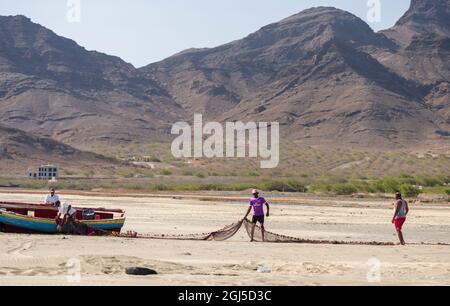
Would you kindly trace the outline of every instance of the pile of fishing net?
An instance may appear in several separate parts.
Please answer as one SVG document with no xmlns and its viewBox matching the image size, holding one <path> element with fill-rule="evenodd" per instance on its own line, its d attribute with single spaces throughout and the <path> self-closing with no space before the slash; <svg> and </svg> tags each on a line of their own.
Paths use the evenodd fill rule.
<svg viewBox="0 0 450 306">
<path fill-rule="evenodd" d="M 62 230 L 59 231 L 66 234 L 68 234 L 84 236 L 110 236 L 111 234 L 110 232 L 99 229 L 96 229 L 85 224 L 81 222 L 73 220 L 62 227 Z"/>
<path fill-rule="evenodd" d="M 229 239 L 236 235 L 242 227 L 244 227 L 250 239 L 253 225 L 248 219 L 246 219 L 227 226 L 220 230 L 214 232 L 198 234 L 176 235 L 152 234 L 147 234 L 143 235 L 135 232 L 127 232 L 129 233 L 119 235 L 119 237 L 128 238 L 153 239 L 170 240 L 183 240 L 206 241 L 224 241 Z M 265 231 L 264 234 L 264 242 L 275 243 L 291 243 L 314 244 L 325 244 L 348 245 L 365 245 L 388 246 L 394 245 L 394 243 L 382 242 L 366 242 L 344 241 L 316 240 L 305 239 L 287 236 Z M 254 240 L 261 242 L 262 240 L 262 232 L 260 227 L 256 226 L 254 234 Z"/>
</svg>

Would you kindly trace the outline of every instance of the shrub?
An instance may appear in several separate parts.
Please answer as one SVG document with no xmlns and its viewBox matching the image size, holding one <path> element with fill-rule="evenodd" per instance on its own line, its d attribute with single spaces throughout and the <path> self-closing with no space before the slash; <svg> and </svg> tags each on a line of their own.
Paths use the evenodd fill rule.
<svg viewBox="0 0 450 306">
<path fill-rule="evenodd" d="M 187 176 L 193 176 L 194 174 L 195 173 L 191 170 L 184 170 L 182 173 L 182 175 Z"/>
<path fill-rule="evenodd" d="M 164 170 L 163 170 L 159 173 L 164 176 L 168 176 L 172 175 L 172 172 L 166 169 Z"/>
<path fill-rule="evenodd" d="M 70 176 L 74 175 L 74 172 L 70 170 L 64 169 L 66 170 L 62 170 L 62 174 L 66 176 Z"/>
<path fill-rule="evenodd" d="M 367 181 L 358 180 L 356 181 L 352 181 L 351 184 L 353 186 L 356 188 L 357 192 L 364 192 L 373 193 L 377 192 L 375 190 Z"/>
<path fill-rule="evenodd" d="M 147 158 L 146 161 L 149 162 L 153 162 L 160 163 L 162 162 L 161 159 L 160 159 L 157 157 L 152 156 L 152 157 Z"/>
<path fill-rule="evenodd" d="M 327 184 L 323 183 L 313 183 L 309 188 L 310 191 L 315 192 L 330 192 L 331 190 L 331 186 Z"/>
<path fill-rule="evenodd" d="M 258 177 L 259 175 L 258 173 L 253 171 L 250 171 L 246 173 L 245 172 L 244 176 L 253 177 Z"/>
<path fill-rule="evenodd" d="M 389 193 L 394 193 L 399 191 L 400 189 L 401 183 L 397 180 L 393 178 L 385 178 L 383 179 L 375 182 L 372 186 L 374 190 L 378 192 Z"/>
<path fill-rule="evenodd" d="M 406 197 L 417 197 L 421 192 L 418 188 L 412 185 L 406 184 L 402 184 L 399 189 L 400 192 Z"/>
<path fill-rule="evenodd" d="M 358 192 L 358 190 L 353 184 L 349 183 L 344 183 L 342 184 L 337 184 L 332 186 L 331 191 L 338 195 L 350 195 L 354 194 Z"/>
<path fill-rule="evenodd" d="M 173 189 L 168 186 L 163 184 L 158 184 L 154 185 L 151 185 L 148 189 L 151 191 L 169 191 Z"/>
<path fill-rule="evenodd" d="M 441 186 L 444 184 L 444 180 L 440 178 L 436 177 L 421 177 L 417 178 L 417 184 L 426 187 L 432 187 Z"/>
<path fill-rule="evenodd" d="M 308 189 L 304 185 L 299 182 L 295 181 L 289 181 L 285 182 L 279 181 L 269 181 L 271 182 L 266 182 L 262 184 L 261 183 L 260 189 L 264 190 L 265 191 L 270 191 L 289 192 L 306 192 L 307 190 Z"/>
<path fill-rule="evenodd" d="M 135 176 L 136 172 L 132 171 L 126 171 L 128 172 L 124 172 L 119 175 L 122 176 L 124 178 L 133 178 Z"/>
<path fill-rule="evenodd" d="M 20 187 L 28 189 L 47 189 L 48 185 L 48 182 L 46 181 L 28 180 L 27 180 L 23 182 L 19 182 L 16 184 L 12 182 L 11 182 L 9 187 Z"/>
</svg>

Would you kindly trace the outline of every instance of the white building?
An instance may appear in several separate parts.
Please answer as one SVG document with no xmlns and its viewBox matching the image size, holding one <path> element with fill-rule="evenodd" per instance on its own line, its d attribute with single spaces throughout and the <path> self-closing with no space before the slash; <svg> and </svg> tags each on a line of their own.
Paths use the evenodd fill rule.
<svg viewBox="0 0 450 306">
<path fill-rule="evenodd" d="M 51 180 L 58 177 L 58 174 L 59 170 L 57 166 L 53 165 L 42 165 L 36 170 L 38 171 L 29 171 L 28 176 L 28 177 L 32 179 L 43 180 Z"/>
</svg>

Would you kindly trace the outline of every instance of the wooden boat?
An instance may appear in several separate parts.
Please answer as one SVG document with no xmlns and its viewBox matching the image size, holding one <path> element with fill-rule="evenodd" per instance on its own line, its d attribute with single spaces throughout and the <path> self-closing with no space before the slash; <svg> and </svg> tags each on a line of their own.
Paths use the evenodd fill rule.
<svg viewBox="0 0 450 306">
<path fill-rule="evenodd" d="M 55 220 L 58 211 L 57 208 L 51 205 L 46 205 L 6 202 L 0 202 L 0 230 L 5 232 L 16 233 L 29 233 L 52 234 L 58 233 Z M 110 232 L 119 233 L 124 225 L 125 221 L 125 211 L 121 210 L 109 210 L 102 208 L 80 208 L 74 207 L 76 210 L 76 220 L 90 228 Z M 86 214 L 87 210 L 91 213 L 88 220 Z"/>
</svg>

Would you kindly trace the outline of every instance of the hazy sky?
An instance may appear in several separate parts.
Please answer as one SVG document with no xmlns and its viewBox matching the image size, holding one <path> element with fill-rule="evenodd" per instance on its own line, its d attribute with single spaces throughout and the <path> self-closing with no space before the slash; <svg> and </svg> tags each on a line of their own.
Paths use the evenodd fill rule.
<svg viewBox="0 0 450 306">
<path fill-rule="evenodd" d="M 367 22 L 368 3 L 375 0 L 0 0 L 0 15 L 25 15 L 37 23 L 49 28 L 58 34 L 72 39 L 89 50 L 95 50 L 120 57 L 138 67 L 160 60 L 188 48 L 197 47 L 212 47 L 244 37 L 264 26 L 299 12 L 304 9 L 316 6 L 332 6 L 350 11 Z M 380 22 L 368 23 L 376 30 L 390 27 L 402 16 L 409 6 L 411 0 L 379 0 L 381 4 Z M 68 2 L 80 1 L 80 22 L 69 22 L 67 16 L 69 12 Z M 77 14 L 70 15 L 76 19 Z"/>
</svg>

